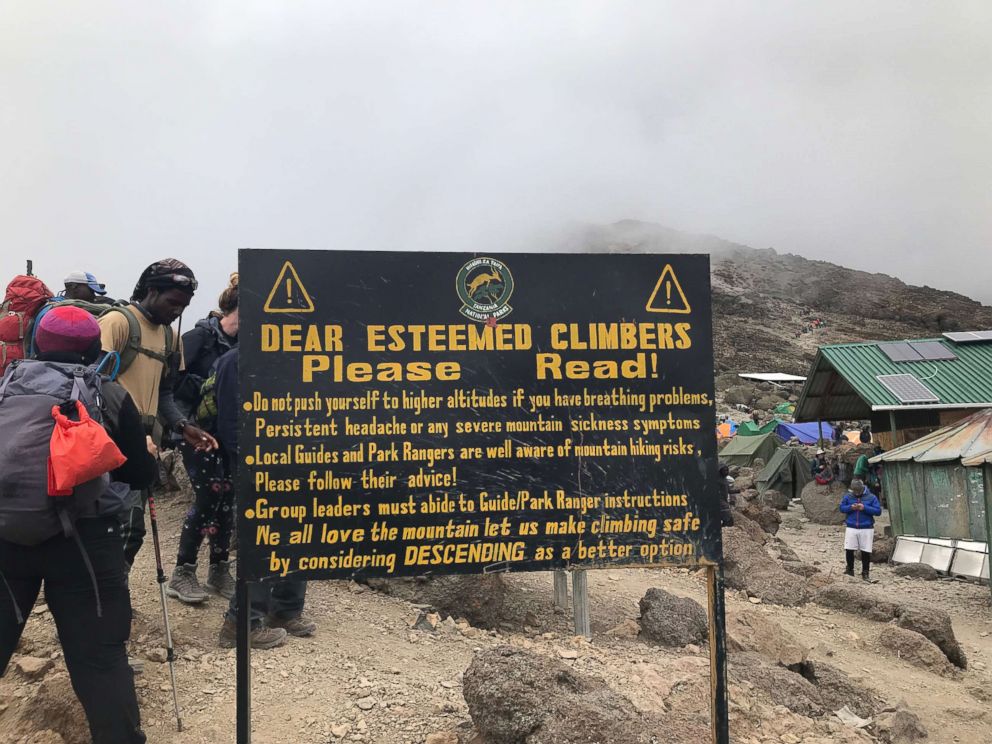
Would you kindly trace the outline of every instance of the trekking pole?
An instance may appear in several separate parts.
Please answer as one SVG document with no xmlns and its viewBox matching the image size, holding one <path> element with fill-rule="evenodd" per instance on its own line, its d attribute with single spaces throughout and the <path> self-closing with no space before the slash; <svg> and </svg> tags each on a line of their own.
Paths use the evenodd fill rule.
<svg viewBox="0 0 992 744">
<path fill-rule="evenodd" d="M 175 671 L 175 656 L 168 610 L 166 591 L 166 578 L 162 562 L 155 501 L 150 488 L 146 492 L 149 510 L 157 572 L 157 580 L 159 587 L 165 631 L 166 648 L 171 680 L 177 728 L 179 732 L 183 732 L 183 727 L 180 712 Z"/>
</svg>

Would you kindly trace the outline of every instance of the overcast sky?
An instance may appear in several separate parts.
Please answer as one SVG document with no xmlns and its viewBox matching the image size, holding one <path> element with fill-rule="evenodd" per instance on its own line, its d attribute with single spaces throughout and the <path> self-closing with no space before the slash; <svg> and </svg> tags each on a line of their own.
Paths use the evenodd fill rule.
<svg viewBox="0 0 992 744">
<path fill-rule="evenodd" d="M 53 286 L 72 268 L 94 271 L 124 297 L 147 262 L 169 255 L 188 260 L 206 287 L 194 310 L 201 316 L 235 266 L 237 247 L 540 250 L 552 244 L 563 225 L 633 218 L 897 276 L 992 301 L 988 255 L 992 236 L 992 2 L 635 2 L 405 2 L 282 1 L 61 2 L 0 0 L 0 275 L 13 275 L 27 256 Z"/>
</svg>

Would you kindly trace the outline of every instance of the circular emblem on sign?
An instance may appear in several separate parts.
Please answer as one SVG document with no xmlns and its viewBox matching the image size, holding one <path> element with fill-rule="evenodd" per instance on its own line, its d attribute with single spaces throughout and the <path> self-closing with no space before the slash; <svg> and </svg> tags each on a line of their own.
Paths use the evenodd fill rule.
<svg viewBox="0 0 992 744">
<path fill-rule="evenodd" d="M 479 322 L 495 321 L 509 314 L 513 310 L 508 303 L 514 288 L 513 278 L 507 266 L 499 260 L 487 257 L 479 257 L 469 261 L 461 267 L 456 278 L 456 290 L 462 305 L 460 312 L 466 317 Z"/>
</svg>

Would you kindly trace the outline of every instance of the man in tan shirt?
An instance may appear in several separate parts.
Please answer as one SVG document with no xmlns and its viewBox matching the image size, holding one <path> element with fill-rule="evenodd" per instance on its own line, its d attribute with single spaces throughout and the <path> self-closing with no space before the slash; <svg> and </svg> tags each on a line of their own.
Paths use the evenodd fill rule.
<svg viewBox="0 0 992 744">
<path fill-rule="evenodd" d="M 218 443 L 212 436 L 183 417 L 172 397 L 172 380 L 182 367 L 182 355 L 178 335 L 172 332 L 171 326 L 188 306 L 197 287 L 196 279 L 187 265 L 175 259 L 165 259 L 149 266 L 142 274 L 133 292 L 130 306 L 110 309 L 99 318 L 103 351 L 119 355 L 120 364 L 116 380 L 130 393 L 142 417 L 146 432 L 158 444 L 161 440 L 164 426 L 180 435 L 190 445 L 201 450 L 215 449 Z M 132 492 L 132 507 L 123 513 L 124 547 L 127 566 L 132 565 L 145 537 L 145 498 L 141 492 Z"/>
</svg>

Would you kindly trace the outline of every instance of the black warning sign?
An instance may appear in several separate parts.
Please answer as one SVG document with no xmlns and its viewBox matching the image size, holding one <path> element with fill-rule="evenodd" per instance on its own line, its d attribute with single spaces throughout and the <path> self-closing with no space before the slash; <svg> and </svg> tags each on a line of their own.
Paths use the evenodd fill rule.
<svg viewBox="0 0 992 744">
<path fill-rule="evenodd" d="M 309 313 L 314 311 L 314 304 L 291 261 L 286 261 L 281 268 L 263 307 L 265 313 Z"/>
<path fill-rule="evenodd" d="M 697 565 L 715 563 L 721 555 L 714 412 L 709 267 L 706 256 L 509 254 L 496 257 L 448 253 L 273 251 L 240 251 L 242 413 L 239 482 L 240 573 L 251 581 L 290 575 L 308 578 L 390 576 L 627 565 Z M 276 313 L 296 286 L 312 311 L 302 317 Z M 654 307 L 681 307 L 681 316 L 663 319 Z M 322 290 L 319 296 L 308 295 L 300 278 Z"/>
</svg>

